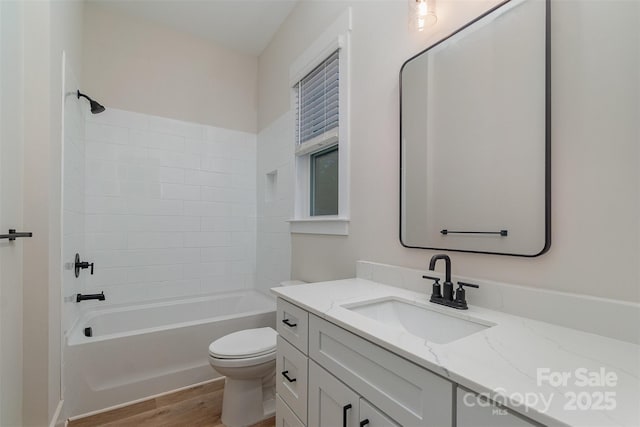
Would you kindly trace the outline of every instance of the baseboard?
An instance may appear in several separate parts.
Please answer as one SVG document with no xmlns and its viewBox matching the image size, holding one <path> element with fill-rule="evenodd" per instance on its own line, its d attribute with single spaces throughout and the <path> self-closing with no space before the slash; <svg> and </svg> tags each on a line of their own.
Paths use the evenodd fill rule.
<svg viewBox="0 0 640 427">
<path fill-rule="evenodd" d="M 66 421 L 63 416 L 63 419 L 59 419 L 63 413 L 64 400 L 60 400 L 54 413 L 50 421 L 49 426 L 50 427 L 62 427 L 66 426 Z"/>
</svg>

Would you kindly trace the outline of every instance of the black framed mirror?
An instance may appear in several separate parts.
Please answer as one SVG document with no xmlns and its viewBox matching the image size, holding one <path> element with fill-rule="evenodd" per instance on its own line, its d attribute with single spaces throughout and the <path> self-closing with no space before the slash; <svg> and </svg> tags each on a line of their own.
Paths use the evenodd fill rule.
<svg viewBox="0 0 640 427">
<path fill-rule="evenodd" d="M 545 253 L 551 244 L 550 155 L 550 0 L 511 0 L 502 3 L 405 62 L 400 71 L 400 240 L 405 247 L 534 257 Z"/>
</svg>

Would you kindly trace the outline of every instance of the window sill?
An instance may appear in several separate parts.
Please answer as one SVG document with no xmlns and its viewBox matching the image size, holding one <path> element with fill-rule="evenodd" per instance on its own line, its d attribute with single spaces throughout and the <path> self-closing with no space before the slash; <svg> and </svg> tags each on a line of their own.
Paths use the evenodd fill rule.
<svg viewBox="0 0 640 427">
<path fill-rule="evenodd" d="M 307 234 L 338 235 L 345 236 L 349 234 L 349 219 L 340 217 L 319 217 L 317 218 L 293 219 L 288 221 L 290 225 L 290 233 Z"/>
</svg>

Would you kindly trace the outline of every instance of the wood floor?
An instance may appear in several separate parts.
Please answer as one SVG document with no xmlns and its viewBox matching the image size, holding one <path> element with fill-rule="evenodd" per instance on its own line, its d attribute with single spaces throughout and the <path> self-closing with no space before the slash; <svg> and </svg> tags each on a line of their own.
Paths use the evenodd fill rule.
<svg viewBox="0 0 640 427">
<path fill-rule="evenodd" d="M 69 427 L 96 427 L 100 426 L 119 427 L 180 427 L 184 426 L 195 427 L 224 427 L 220 419 L 224 383 L 224 379 L 222 379 L 177 392 L 144 401 L 121 408 L 68 422 Z M 251 427 L 275 427 L 275 419 L 271 418 Z"/>
</svg>

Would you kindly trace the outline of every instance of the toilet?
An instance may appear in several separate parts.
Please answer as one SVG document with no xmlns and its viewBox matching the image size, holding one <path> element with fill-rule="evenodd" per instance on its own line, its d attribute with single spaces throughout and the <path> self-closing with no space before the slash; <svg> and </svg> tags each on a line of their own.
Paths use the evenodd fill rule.
<svg viewBox="0 0 640 427">
<path fill-rule="evenodd" d="M 272 327 L 243 330 L 226 335 L 212 342 L 209 347 L 209 361 L 212 367 L 219 373 L 226 376 L 221 420 L 227 427 L 235 427 L 248 426 L 269 418 L 275 414 L 275 389 L 276 343 L 278 334 Z M 299 280 L 282 281 L 279 286 L 291 286 L 307 283 Z"/>
<path fill-rule="evenodd" d="M 250 425 L 275 415 L 275 384 L 276 346 L 277 332 L 269 327 L 243 330 L 229 334 L 212 342 L 209 347 L 209 362 L 215 370 L 226 377 L 221 420 L 227 427 L 238 427 Z"/>
</svg>

